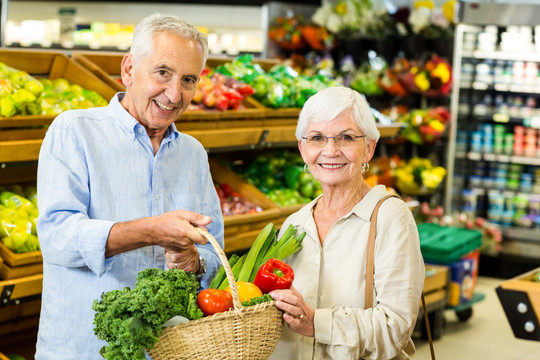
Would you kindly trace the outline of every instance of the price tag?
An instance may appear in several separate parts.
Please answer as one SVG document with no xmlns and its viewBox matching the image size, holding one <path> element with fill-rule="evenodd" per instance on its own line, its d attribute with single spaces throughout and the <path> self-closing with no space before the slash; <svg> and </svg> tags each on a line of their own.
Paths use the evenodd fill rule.
<svg viewBox="0 0 540 360">
<path fill-rule="evenodd" d="M 524 122 L 524 124 L 529 126 L 532 128 L 540 129 L 540 116 L 534 116 L 529 119 L 524 119 Z M 525 120 L 529 120 L 527 121 L 525 121 Z"/>
<path fill-rule="evenodd" d="M 508 123 L 510 119 L 510 118 L 507 114 L 495 113 L 493 116 L 493 121 L 501 123 Z"/>
</svg>

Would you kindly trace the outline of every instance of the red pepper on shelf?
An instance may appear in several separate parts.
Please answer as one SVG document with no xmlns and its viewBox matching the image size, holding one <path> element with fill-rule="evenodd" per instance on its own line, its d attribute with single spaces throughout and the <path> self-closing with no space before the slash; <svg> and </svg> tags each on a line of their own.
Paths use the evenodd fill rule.
<svg viewBox="0 0 540 360">
<path fill-rule="evenodd" d="M 254 284 L 258 286 L 265 294 L 278 289 L 289 289 L 292 285 L 294 277 L 293 269 L 288 265 L 279 259 L 271 258 L 264 263 L 259 269 L 254 280 Z"/>
</svg>

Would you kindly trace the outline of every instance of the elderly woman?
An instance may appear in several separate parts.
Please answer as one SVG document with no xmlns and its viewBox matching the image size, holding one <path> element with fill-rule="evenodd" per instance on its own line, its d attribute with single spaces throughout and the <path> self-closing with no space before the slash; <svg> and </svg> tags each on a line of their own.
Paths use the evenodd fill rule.
<svg viewBox="0 0 540 360">
<path fill-rule="evenodd" d="M 323 194 L 286 219 L 282 229 L 291 224 L 307 234 L 301 251 L 287 259 L 296 274 L 291 290 L 278 290 L 271 293 L 276 302 L 277 307 L 285 311 L 284 318 L 287 324 L 271 359 L 414 359 L 415 349 L 411 336 L 417 317 L 425 275 L 416 223 L 409 209 L 402 200 L 393 196 L 382 203 L 377 218 L 373 281 L 372 285 L 373 307 L 366 308 L 366 267 L 367 245 L 371 215 L 378 201 L 388 193 L 383 185 L 372 187 L 362 178 L 374 153 L 379 134 L 368 104 L 359 93 L 343 86 L 319 91 L 307 101 L 300 115 L 296 131 L 300 153 L 309 170 L 322 186 Z"/>
</svg>

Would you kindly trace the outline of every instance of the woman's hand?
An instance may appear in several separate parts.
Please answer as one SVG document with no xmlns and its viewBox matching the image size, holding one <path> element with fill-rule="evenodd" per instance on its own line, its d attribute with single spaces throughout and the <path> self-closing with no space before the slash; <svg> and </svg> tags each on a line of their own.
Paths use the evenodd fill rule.
<svg viewBox="0 0 540 360">
<path fill-rule="evenodd" d="M 285 312 L 283 317 L 291 330 L 304 336 L 311 337 L 315 337 L 314 324 L 314 318 L 315 310 L 309 307 L 304 301 L 303 297 L 297 289 L 291 286 L 291 289 L 285 290 L 273 290 L 270 294 L 276 301 L 276 306 Z"/>
</svg>

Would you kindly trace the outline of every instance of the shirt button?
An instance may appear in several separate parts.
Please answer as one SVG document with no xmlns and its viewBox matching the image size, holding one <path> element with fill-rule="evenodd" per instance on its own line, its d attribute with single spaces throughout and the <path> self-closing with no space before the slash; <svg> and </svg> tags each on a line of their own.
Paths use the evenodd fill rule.
<svg viewBox="0 0 540 360">
<path fill-rule="evenodd" d="M 155 194 L 154 197 L 155 200 L 159 200 L 159 194 Z"/>
<path fill-rule="evenodd" d="M 143 129 L 139 127 L 138 130 L 139 133 L 142 133 L 143 131 Z"/>
</svg>

